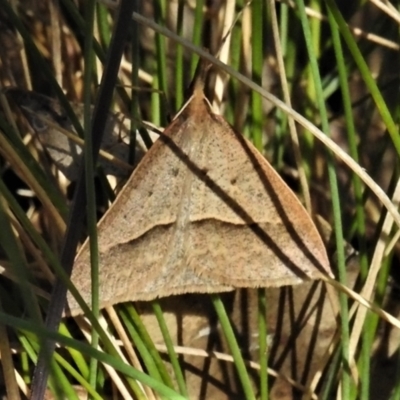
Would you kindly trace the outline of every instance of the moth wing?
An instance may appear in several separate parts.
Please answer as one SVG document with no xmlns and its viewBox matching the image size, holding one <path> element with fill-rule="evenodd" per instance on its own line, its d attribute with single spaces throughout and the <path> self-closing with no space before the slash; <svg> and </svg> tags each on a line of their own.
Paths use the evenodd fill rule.
<svg viewBox="0 0 400 400">
<path fill-rule="evenodd" d="M 324 273 L 332 276 L 324 245 L 316 228 L 310 217 L 297 198 L 271 166 L 252 144 L 241 135 L 234 131 L 224 119 L 213 115 L 214 124 L 198 150 L 195 162 L 203 171 L 207 171 L 207 179 L 195 178 L 192 187 L 192 205 L 190 213 L 190 235 L 188 241 L 190 267 L 198 274 L 224 284 L 236 287 L 264 287 L 296 284 L 308 279 L 319 279 Z"/>
<path fill-rule="evenodd" d="M 98 225 L 99 263 L 99 287 L 101 308 L 124 301 L 149 300 L 159 297 L 190 292 L 219 292 L 233 289 L 229 286 L 216 283 L 205 277 L 201 277 L 188 268 L 186 254 L 177 244 L 178 217 L 182 212 L 182 200 L 185 196 L 185 181 L 190 175 L 187 165 L 171 148 L 190 152 L 191 142 L 190 130 L 193 124 L 192 119 L 185 115 L 175 120 L 165 131 L 162 139 L 158 139 L 139 164 L 130 178 Z M 91 299 L 90 252 L 88 239 L 83 245 L 76 258 L 71 278 L 86 302 L 90 303 Z M 68 292 L 68 315 L 77 315 L 81 313 L 81 309 L 72 295 Z M 181 236 L 186 234 L 183 230 Z"/>
</svg>

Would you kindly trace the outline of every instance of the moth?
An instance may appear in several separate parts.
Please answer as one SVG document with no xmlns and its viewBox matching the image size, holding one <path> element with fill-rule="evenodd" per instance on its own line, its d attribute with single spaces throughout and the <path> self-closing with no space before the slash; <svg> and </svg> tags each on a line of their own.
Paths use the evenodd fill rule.
<svg viewBox="0 0 400 400">
<path fill-rule="evenodd" d="M 98 224 L 100 301 L 101 307 L 128 301 L 146 300 L 186 293 L 214 293 L 230 291 L 237 288 L 275 287 L 298 284 L 310 279 L 318 279 L 332 274 L 324 245 L 312 220 L 297 198 L 262 155 L 248 140 L 238 133 L 220 116 L 214 114 L 199 81 L 194 87 L 192 96 L 143 158 L 113 204 Z M 91 298 L 90 261 L 89 245 L 87 240 L 77 255 L 72 275 L 73 282 L 88 303 Z M 72 295 L 68 294 L 67 314 L 78 315 L 82 312 Z"/>
</svg>

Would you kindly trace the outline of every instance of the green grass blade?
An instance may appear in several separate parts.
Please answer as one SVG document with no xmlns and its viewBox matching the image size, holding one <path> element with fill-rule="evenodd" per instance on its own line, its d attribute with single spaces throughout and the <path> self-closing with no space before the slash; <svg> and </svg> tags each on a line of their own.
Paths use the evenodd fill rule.
<svg viewBox="0 0 400 400">
<path fill-rule="evenodd" d="M 183 373 L 180 366 L 178 357 L 174 349 L 174 346 L 160 305 L 158 301 L 154 300 L 152 303 L 153 310 L 159 324 L 160 329 L 163 336 L 164 342 L 167 348 L 168 353 L 175 375 L 178 385 L 179 391 L 183 396 L 188 397 L 188 394 Z"/>
<path fill-rule="evenodd" d="M 233 357 L 234 361 L 242 386 L 245 395 L 247 400 L 255 400 L 255 396 L 243 358 L 230 322 L 226 312 L 225 308 L 221 299 L 219 295 L 213 294 L 212 293 L 211 298 L 224 334 Z"/>
<path fill-rule="evenodd" d="M 346 275 L 344 249 L 343 231 L 341 217 L 341 209 L 339 192 L 337 178 L 335 168 L 331 154 L 329 152 L 328 157 L 328 169 L 329 183 L 331 191 L 335 238 L 337 253 L 339 278 L 342 283 L 346 284 Z M 312 75 L 315 86 L 317 104 L 321 119 L 322 125 L 322 129 L 327 136 L 330 132 L 326 107 L 324 102 L 322 86 L 316 55 L 314 53 L 312 44 L 310 27 L 306 14 L 303 0 L 296 0 L 302 25 L 309 58 Z M 342 395 L 344 399 L 348 399 L 350 394 L 349 356 L 349 325 L 348 304 L 346 295 L 340 292 L 339 297 L 340 304 L 342 347 L 342 355 L 343 369 L 341 385 L 342 385 Z"/>
<path fill-rule="evenodd" d="M 357 65 L 362 77 L 374 100 L 377 108 L 392 140 L 395 148 L 398 155 L 400 155 L 400 137 L 398 128 L 394 121 L 378 86 L 353 37 L 347 25 L 336 4 L 333 0 L 325 0 L 338 26 L 339 30 L 347 45 Z"/>
</svg>

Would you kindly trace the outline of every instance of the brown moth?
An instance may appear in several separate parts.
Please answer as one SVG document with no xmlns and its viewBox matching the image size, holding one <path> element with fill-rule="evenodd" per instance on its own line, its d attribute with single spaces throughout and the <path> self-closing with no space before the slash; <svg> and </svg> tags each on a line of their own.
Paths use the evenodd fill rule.
<svg viewBox="0 0 400 400">
<path fill-rule="evenodd" d="M 309 279 L 317 279 L 325 275 L 332 276 L 324 245 L 312 220 L 297 198 L 265 159 L 248 140 L 238 133 L 220 116 L 213 114 L 211 107 L 204 95 L 202 83 L 197 83 L 190 99 L 144 157 L 98 226 L 100 298 L 101 307 L 127 301 L 146 300 L 186 293 L 213 293 L 229 291 L 238 288 L 276 287 L 301 283 Z M 91 292 L 89 244 L 86 240 L 77 256 L 71 278 L 85 300 L 90 304 Z M 69 293 L 67 315 L 78 315 L 83 313 L 74 298 Z"/>
</svg>

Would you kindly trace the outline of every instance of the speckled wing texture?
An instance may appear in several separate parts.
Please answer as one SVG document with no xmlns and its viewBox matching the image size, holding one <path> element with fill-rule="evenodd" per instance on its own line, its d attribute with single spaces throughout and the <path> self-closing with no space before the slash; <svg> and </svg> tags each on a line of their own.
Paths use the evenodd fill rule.
<svg viewBox="0 0 400 400">
<path fill-rule="evenodd" d="M 332 275 L 323 243 L 310 217 L 299 201 L 270 165 L 248 140 L 238 133 L 221 117 L 213 114 L 201 88 L 197 87 L 191 99 L 148 152 L 136 169 L 114 203 L 99 223 L 98 234 L 100 257 L 100 303 L 102 307 L 126 301 L 147 300 L 183 293 L 218 293 L 241 287 L 272 287 L 297 284 L 309 279 L 317 279 L 324 275 Z M 87 241 L 77 256 L 71 279 L 90 305 L 91 293 L 89 246 Z M 67 314 L 74 315 L 83 313 L 74 299 L 69 293 Z"/>
</svg>

